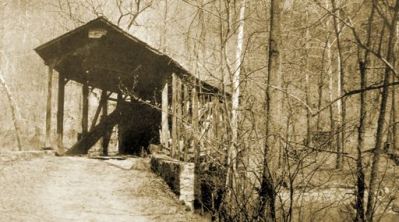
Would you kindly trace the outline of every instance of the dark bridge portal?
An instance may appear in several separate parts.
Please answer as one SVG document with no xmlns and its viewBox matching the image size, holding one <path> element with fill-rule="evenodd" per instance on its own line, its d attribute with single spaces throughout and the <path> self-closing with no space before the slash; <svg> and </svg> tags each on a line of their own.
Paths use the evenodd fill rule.
<svg viewBox="0 0 399 222">
<path fill-rule="evenodd" d="M 67 154 L 86 154 L 91 147 L 102 138 L 102 146 L 106 155 L 111 133 L 114 126 L 119 125 L 119 138 L 120 152 L 124 153 L 129 152 L 136 153 L 151 142 L 158 142 L 162 115 L 162 126 L 164 138 L 169 134 L 168 118 L 170 120 L 168 100 L 172 100 L 172 95 L 168 94 L 168 82 L 170 89 L 173 81 L 174 86 L 173 115 L 175 120 L 185 112 L 180 108 L 184 102 L 188 108 L 191 90 L 195 88 L 202 87 L 197 92 L 208 94 L 218 92 L 217 88 L 199 80 L 190 74 L 171 58 L 150 47 L 145 43 L 127 33 L 104 18 L 100 17 L 80 27 L 42 45 L 35 49 L 49 67 L 49 73 L 46 128 L 46 141 L 50 141 L 51 115 L 51 93 L 53 70 L 59 72 L 57 114 L 57 145 L 59 152 L 64 152 L 63 139 L 64 105 L 65 85 L 71 80 L 82 84 L 82 132 L 79 141 L 67 150 Z M 89 94 L 92 89 L 101 89 L 102 93 L 101 100 L 94 117 L 89 117 Z M 117 101 L 116 109 L 108 113 L 108 101 Z M 177 80 L 185 83 L 185 101 L 182 100 L 181 84 L 175 85 Z M 163 112 L 153 107 L 146 105 L 145 101 L 151 104 L 158 104 L 162 101 Z M 175 123 L 173 133 L 181 129 Z M 177 140 L 177 132 L 172 135 Z M 169 139 L 163 139 L 166 143 Z"/>
<path fill-rule="evenodd" d="M 120 139 L 119 148 L 120 153 L 124 153 L 140 155 L 142 149 L 146 149 L 150 143 L 159 144 L 159 132 L 161 120 L 161 116 L 159 111 L 147 105 L 136 102 L 126 103 L 124 107 L 123 112 L 119 126 L 119 135 Z"/>
</svg>

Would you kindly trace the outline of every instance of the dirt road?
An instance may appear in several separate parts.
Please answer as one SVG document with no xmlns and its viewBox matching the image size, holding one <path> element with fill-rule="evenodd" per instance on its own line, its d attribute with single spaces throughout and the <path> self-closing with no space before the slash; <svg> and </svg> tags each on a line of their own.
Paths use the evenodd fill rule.
<svg viewBox="0 0 399 222">
<path fill-rule="evenodd" d="M 19 161 L 0 163 L 0 221 L 74 221 L 93 222 L 102 221 L 106 222 L 139 221 L 206 221 L 205 219 L 186 211 L 186 209 L 169 190 L 163 181 L 149 170 L 148 160 L 138 158 L 129 160 L 133 167 L 129 170 L 118 167 L 105 161 L 76 157 L 46 157 L 27 161 Z"/>
</svg>

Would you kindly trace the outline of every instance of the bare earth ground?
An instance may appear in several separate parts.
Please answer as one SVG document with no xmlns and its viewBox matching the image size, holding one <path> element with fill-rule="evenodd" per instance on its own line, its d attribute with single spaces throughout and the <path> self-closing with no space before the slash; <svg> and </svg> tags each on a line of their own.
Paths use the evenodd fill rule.
<svg viewBox="0 0 399 222">
<path fill-rule="evenodd" d="M 81 157 L 45 157 L 28 161 L 20 161 L 0 162 L 0 221 L 76 221 L 93 222 L 102 221 L 106 222 L 133 221 L 206 221 L 205 219 L 188 211 L 170 191 L 162 180 L 150 171 L 148 159 L 130 159 L 133 167 L 128 171 L 109 162 Z"/>
</svg>

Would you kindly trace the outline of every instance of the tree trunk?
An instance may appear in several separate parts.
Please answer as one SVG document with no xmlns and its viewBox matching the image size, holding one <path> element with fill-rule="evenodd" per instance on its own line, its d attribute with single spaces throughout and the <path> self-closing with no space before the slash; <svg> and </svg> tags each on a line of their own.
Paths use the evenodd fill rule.
<svg viewBox="0 0 399 222">
<path fill-rule="evenodd" d="M 392 135 L 392 147 L 391 152 L 396 153 L 394 154 L 399 154 L 399 108 L 397 102 L 399 98 L 398 95 L 399 90 L 398 90 L 396 86 L 395 86 L 393 87 L 392 88 Z M 399 32 L 399 27 L 397 27 L 396 34 L 396 38 L 398 38 Z M 393 75 L 393 82 L 397 81 L 398 79 L 397 77 Z M 399 49 L 398 48 L 398 44 L 397 40 L 395 46 L 395 50 Z M 396 54 L 395 57 L 395 62 L 397 65 L 396 58 Z"/>
<path fill-rule="evenodd" d="M 364 147 L 365 124 L 366 114 L 365 92 L 360 93 L 360 111 L 358 131 L 357 157 L 356 162 L 356 170 L 357 184 L 356 201 L 355 206 L 356 212 L 356 216 L 355 220 L 360 222 L 365 220 L 364 215 L 364 205 L 365 183 L 365 177 L 363 168 L 362 151 Z M 359 61 L 359 66 L 361 82 L 361 89 L 365 88 L 367 83 L 366 74 L 366 61 Z"/>
<path fill-rule="evenodd" d="M 242 0 L 240 6 L 239 25 L 237 37 L 236 53 L 234 69 L 232 80 L 233 85 L 232 102 L 232 114 L 231 121 L 232 137 L 232 141 L 229 154 L 228 153 L 230 163 L 229 168 L 231 169 L 230 176 L 233 177 L 229 179 L 234 179 L 234 174 L 236 173 L 237 163 L 238 138 L 238 125 L 239 113 L 240 81 L 240 77 L 242 61 L 244 37 L 245 13 L 245 8 L 246 0 Z"/>
<path fill-rule="evenodd" d="M 164 6 L 163 21 L 162 32 L 160 34 L 160 44 L 159 48 L 161 52 L 166 53 L 166 44 L 167 28 L 168 10 L 168 0 L 164 0 Z"/>
<path fill-rule="evenodd" d="M 375 199 L 377 195 L 377 189 L 379 181 L 379 166 L 380 156 L 382 149 L 382 145 L 383 133 L 385 125 L 385 121 L 386 107 L 388 100 L 389 89 L 388 85 L 390 81 L 390 76 L 391 72 L 390 67 L 386 66 L 384 72 L 382 95 L 379 114 L 378 118 L 376 136 L 375 141 L 374 154 L 372 159 L 372 163 L 370 176 L 369 189 L 366 216 L 367 221 L 373 221 L 373 219 L 375 208 Z M 387 54 L 386 59 L 389 63 L 393 64 L 393 58 L 394 48 L 396 33 L 396 28 L 398 16 L 399 6 L 399 0 L 397 0 L 395 4 L 393 17 L 392 18 L 390 29 L 389 38 L 387 45 Z"/>
<path fill-rule="evenodd" d="M 276 151 L 276 147 L 273 146 L 271 141 L 272 119 L 278 117 L 271 115 L 276 113 L 275 111 L 276 107 L 275 98 L 273 100 L 271 93 L 271 86 L 279 77 L 280 59 L 279 44 L 281 36 L 280 33 L 281 0 L 271 0 L 270 11 L 269 36 L 268 45 L 268 59 L 267 74 L 265 106 L 266 115 L 265 120 L 265 144 L 263 160 L 263 166 L 261 178 L 258 203 L 259 207 L 257 213 L 258 219 L 263 218 L 270 221 L 276 221 L 276 211 L 275 207 L 276 193 L 268 159 L 268 155 L 270 150 Z"/>
<path fill-rule="evenodd" d="M 340 16 L 339 10 L 337 9 L 336 0 L 331 0 L 332 7 L 333 11 L 337 16 L 333 16 L 333 22 L 337 45 L 337 53 L 338 51 L 337 60 L 337 78 L 338 82 L 337 87 L 337 94 L 340 98 L 344 93 L 344 88 L 345 84 L 344 75 L 344 68 L 342 52 L 341 39 L 340 40 L 341 29 L 340 25 L 336 18 Z M 345 141 L 345 131 L 344 127 L 346 116 L 346 107 L 344 98 L 337 101 L 337 115 L 338 119 L 337 124 L 338 129 L 337 134 L 337 147 L 338 151 L 337 155 L 336 168 L 338 169 L 342 168 L 342 154 L 344 151 Z"/>
<path fill-rule="evenodd" d="M 0 18 L 2 22 L 0 22 L 0 86 L 2 86 L 5 90 L 6 94 L 9 104 L 12 116 L 12 120 L 14 125 L 15 132 L 15 136 L 17 141 L 18 150 L 21 151 L 22 149 L 21 141 L 20 134 L 21 136 L 17 115 L 17 107 L 14 99 L 10 89 L 7 84 L 3 76 L 2 70 L 4 66 L 5 67 L 7 68 L 9 64 L 9 60 L 8 59 L 4 53 L 3 48 L 3 37 L 5 28 L 4 15 L 4 10 L 6 6 L 6 3 L 0 3 Z M 5 64 L 3 64 L 3 58 L 5 62 Z"/>
<path fill-rule="evenodd" d="M 329 148 L 333 149 L 334 146 L 336 146 L 337 156 L 337 163 L 336 168 L 337 168 L 340 157 L 341 159 L 340 153 L 339 146 L 336 140 L 335 141 L 336 129 L 334 107 L 332 104 L 330 107 L 329 105 L 330 121 L 330 141 L 331 147 Z M 327 49 L 327 66 L 326 64 L 327 69 L 326 72 L 329 78 L 329 82 L 328 89 L 329 99 L 330 103 L 332 103 L 334 99 L 333 92 L 333 75 L 331 67 L 332 65 L 331 45 L 329 41 L 329 39 L 326 44 Z"/>
<path fill-rule="evenodd" d="M 322 107 L 323 93 L 324 93 L 323 89 L 324 85 L 324 71 L 322 68 L 318 79 L 318 99 L 317 110 L 320 110 Z M 320 127 L 321 121 L 321 112 L 318 112 L 316 120 L 316 130 L 319 131 L 321 130 L 321 125 Z M 322 58 L 322 62 L 324 65 L 325 55 L 325 50 L 324 50 Z"/>
<path fill-rule="evenodd" d="M 365 221 L 365 206 L 364 199 L 366 187 L 365 180 L 365 175 L 363 165 L 362 152 L 364 148 L 365 126 L 367 115 L 367 102 L 366 92 L 361 91 L 360 96 L 360 106 L 357 145 L 356 173 L 357 182 L 356 185 L 357 189 L 356 194 L 355 206 L 356 214 L 354 221 L 359 222 Z M 369 61 L 369 51 L 359 48 L 358 56 L 358 60 L 360 77 L 360 87 L 362 91 L 367 86 L 367 69 Z M 372 7 L 371 3 L 365 3 L 371 8 L 370 15 L 368 20 L 367 39 L 366 46 L 370 48 L 371 42 L 371 36 L 372 26 L 374 14 L 374 7 Z"/>
<path fill-rule="evenodd" d="M 309 49 L 310 33 L 309 29 L 306 29 L 306 37 L 305 42 L 306 40 L 305 47 L 306 52 L 305 79 L 305 100 L 307 105 L 310 105 L 310 95 L 309 88 L 310 90 L 309 76 L 309 55 L 310 51 Z M 311 136 L 311 119 L 312 115 L 310 110 L 306 108 L 306 141 L 305 145 L 307 146 L 310 144 Z M 306 12 L 306 19 L 307 21 L 309 20 L 308 16 L 309 18 L 308 12 Z"/>
<path fill-rule="evenodd" d="M 0 85 L 2 85 L 6 92 L 7 98 L 9 102 L 12 116 L 13 124 L 14 124 L 16 140 L 17 140 L 18 150 L 21 151 L 22 149 L 21 141 L 20 136 L 20 130 L 18 121 L 17 117 L 17 113 L 16 104 L 11 92 L 3 77 L 2 73 L 0 73 Z"/>
</svg>

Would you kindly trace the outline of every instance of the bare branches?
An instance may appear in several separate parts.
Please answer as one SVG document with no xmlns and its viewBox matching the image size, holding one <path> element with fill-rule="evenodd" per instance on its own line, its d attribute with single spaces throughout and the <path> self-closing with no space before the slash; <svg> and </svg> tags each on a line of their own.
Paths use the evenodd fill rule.
<svg viewBox="0 0 399 222">
<path fill-rule="evenodd" d="M 370 86 L 363 89 L 358 89 L 347 92 L 343 95 L 333 100 L 328 104 L 316 112 L 311 115 L 314 116 L 318 114 L 326 109 L 338 101 L 346 97 L 351 96 L 356 94 L 360 94 L 360 93 L 369 91 L 374 90 L 381 89 L 385 86 L 384 85 L 380 85 L 376 86 Z M 386 85 L 389 87 L 399 85 L 399 82 L 393 82 Z"/>
<path fill-rule="evenodd" d="M 3 75 L 1 71 L 0 72 L 0 85 L 5 89 L 8 101 L 9 101 L 12 116 L 12 120 L 14 125 L 16 138 L 19 151 L 23 150 L 22 149 L 21 141 L 20 136 L 20 130 L 17 115 L 17 111 L 15 101 L 10 90 L 3 77 Z"/>
<path fill-rule="evenodd" d="M 118 19 L 117 20 L 117 24 L 121 26 L 121 23 L 124 18 L 128 17 L 126 26 L 127 30 L 131 30 L 129 29 L 134 25 L 138 26 L 139 25 L 136 20 L 139 15 L 148 9 L 152 6 L 153 2 L 152 0 L 136 0 L 132 1 L 120 0 L 115 0 L 116 5 L 120 15 Z"/>
</svg>

